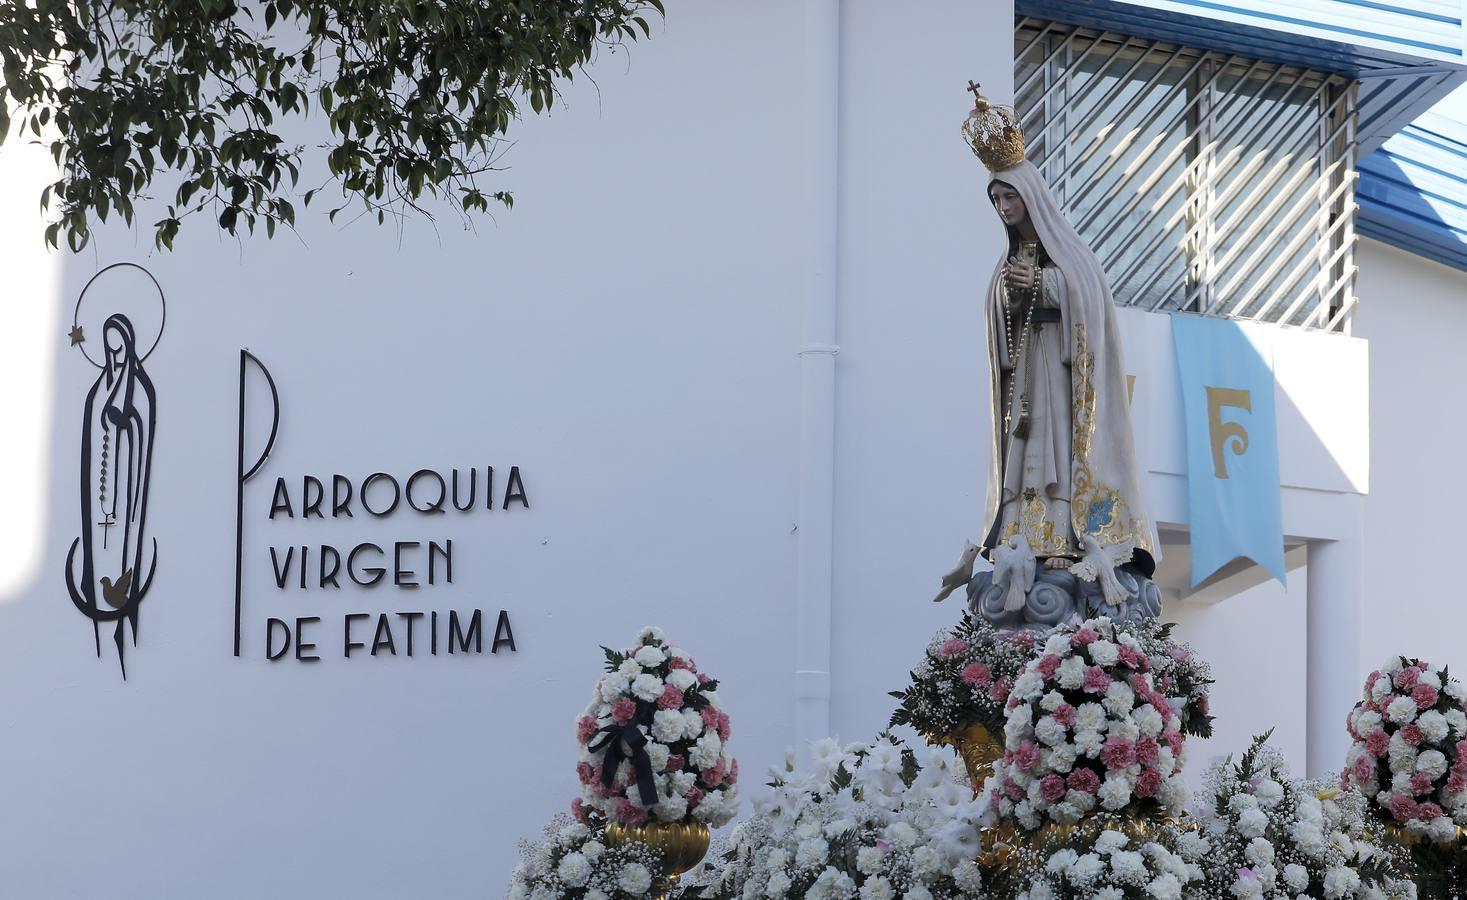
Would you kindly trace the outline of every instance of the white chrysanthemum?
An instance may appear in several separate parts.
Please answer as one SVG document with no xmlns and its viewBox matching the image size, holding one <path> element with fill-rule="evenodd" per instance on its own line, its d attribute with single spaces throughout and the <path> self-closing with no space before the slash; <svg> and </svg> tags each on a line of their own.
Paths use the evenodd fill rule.
<svg viewBox="0 0 1467 900">
<path fill-rule="evenodd" d="M 932 893 L 927 887 L 919 883 L 910 885 L 902 896 L 902 900 L 934 900 Z"/>
<path fill-rule="evenodd" d="M 648 869 L 642 864 L 633 862 L 623 866 L 618 878 L 618 886 L 626 893 L 636 896 L 644 895 L 650 888 L 652 883 L 652 876 Z"/>
<path fill-rule="evenodd" d="M 1389 703 L 1386 709 L 1386 715 L 1389 720 L 1399 725 L 1403 725 L 1409 723 L 1415 719 L 1418 707 L 1413 699 L 1403 696 L 1398 696 Z"/>
<path fill-rule="evenodd" d="M 944 858 L 937 850 L 929 846 L 919 846 L 912 851 L 912 869 L 919 877 L 929 878 L 938 874 L 946 865 Z"/>
<path fill-rule="evenodd" d="M 590 879 L 592 872 L 592 866 L 590 862 L 582 853 L 573 852 L 565 855 L 561 860 L 557 868 L 557 876 L 567 885 L 574 888 L 584 887 Z"/>
</svg>

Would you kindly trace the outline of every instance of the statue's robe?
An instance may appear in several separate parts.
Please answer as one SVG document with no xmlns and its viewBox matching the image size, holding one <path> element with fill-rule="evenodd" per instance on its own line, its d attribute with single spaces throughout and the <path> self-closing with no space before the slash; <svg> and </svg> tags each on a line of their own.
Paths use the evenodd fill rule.
<svg viewBox="0 0 1467 900">
<path fill-rule="evenodd" d="M 1129 405 L 1129 395 L 1113 301 L 1100 262 L 1065 219 L 1037 169 L 1027 161 L 993 174 L 992 179 L 1012 186 L 1022 197 L 1048 259 L 1041 305 L 1060 309 L 1060 322 L 1041 325 L 1030 337 L 1033 359 L 1016 367 L 1018 349 L 1007 346 L 1002 268 L 1006 259 L 1001 257 L 991 279 L 985 303 L 993 420 L 984 555 L 1016 533 L 1024 535 L 1037 556 L 1081 557 L 1080 536 L 1090 533 L 1104 546 L 1135 541 L 1135 565 L 1149 577 L 1160 558 L 1159 542 L 1142 493 Z M 1016 437 L 1018 397 L 1029 394 L 1029 430 L 1026 438 Z M 1018 378 L 1013 391 L 1015 416 L 1005 424 L 1006 377 Z"/>
</svg>

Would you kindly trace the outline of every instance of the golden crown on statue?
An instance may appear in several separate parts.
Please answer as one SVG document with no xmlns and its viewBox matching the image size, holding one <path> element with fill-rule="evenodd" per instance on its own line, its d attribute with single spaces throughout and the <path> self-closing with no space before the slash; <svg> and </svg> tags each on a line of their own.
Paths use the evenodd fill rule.
<svg viewBox="0 0 1467 900">
<path fill-rule="evenodd" d="M 1013 167 L 1024 160 L 1024 137 L 1019 119 L 1012 107 L 992 105 L 979 91 L 979 85 L 970 81 L 967 89 L 975 95 L 975 106 L 962 125 L 962 135 L 974 153 L 990 171 L 996 172 Z"/>
</svg>

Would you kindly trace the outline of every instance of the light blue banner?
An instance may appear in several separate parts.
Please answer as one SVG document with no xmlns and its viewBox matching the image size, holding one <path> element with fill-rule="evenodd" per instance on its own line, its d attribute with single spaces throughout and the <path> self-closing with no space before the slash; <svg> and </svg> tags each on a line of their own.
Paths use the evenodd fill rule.
<svg viewBox="0 0 1467 900">
<path fill-rule="evenodd" d="M 1251 559 L 1281 583 L 1286 583 L 1272 355 L 1264 328 L 1244 330 L 1236 321 L 1177 314 L 1172 316 L 1173 337 L 1182 393 L 1188 469 L 1188 495 L 1191 536 L 1192 584 L 1196 585 L 1239 556 Z"/>
</svg>

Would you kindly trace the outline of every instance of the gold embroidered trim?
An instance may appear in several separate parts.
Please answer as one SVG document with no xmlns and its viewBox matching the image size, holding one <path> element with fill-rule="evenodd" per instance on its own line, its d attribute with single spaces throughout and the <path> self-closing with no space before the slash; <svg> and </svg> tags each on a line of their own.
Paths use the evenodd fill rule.
<svg viewBox="0 0 1467 900">
<path fill-rule="evenodd" d="M 1094 536 L 1099 544 L 1119 544 L 1130 538 L 1146 552 L 1154 552 L 1144 520 L 1131 516 L 1129 508 L 1120 492 L 1111 486 L 1094 482 L 1089 457 L 1096 426 L 1097 391 L 1093 380 L 1095 359 L 1089 347 L 1086 328 L 1082 322 L 1074 326 L 1075 344 L 1072 360 L 1072 449 L 1073 456 L 1071 523 L 1078 540 L 1087 534 Z"/>
<path fill-rule="evenodd" d="M 1075 550 L 1064 531 L 1064 522 L 1057 523 L 1046 518 L 1048 510 L 1045 500 L 1033 489 L 1025 490 L 1024 496 L 1013 501 L 1020 504 L 1020 517 L 1007 525 L 998 540 L 1002 543 L 1021 533 L 1028 542 L 1033 553 L 1037 556 L 1044 556 L 1074 554 Z"/>
</svg>

